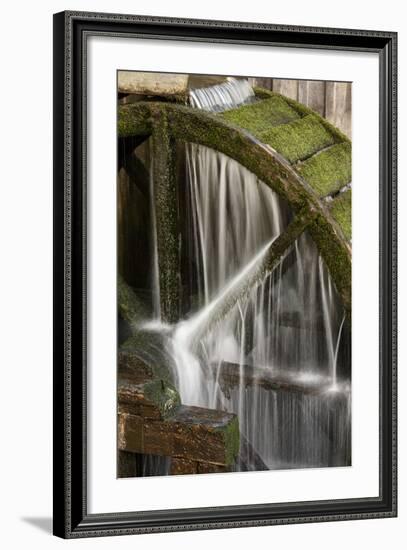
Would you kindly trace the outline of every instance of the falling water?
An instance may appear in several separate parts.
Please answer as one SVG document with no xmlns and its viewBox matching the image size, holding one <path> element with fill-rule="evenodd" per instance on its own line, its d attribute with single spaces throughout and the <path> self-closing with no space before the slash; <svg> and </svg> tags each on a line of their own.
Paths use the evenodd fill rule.
<svg viewBox="0 0 407 550">
<path fill-rule="evenodd" d="M 204 110 L 211 111 L 222 111 L 233 108 L 241 104 L 249 103 L 255 99 L 255 95 L 253 90 L 247 80 L 230 77 L 224 83 L 206 88 L 202 88 L 190 91 L 190 102 L 191 106 Z"/>
<path fill-rule="evenodd" d="M 153 168 L 154 158 L 151 154 L 150 161 L 149 190 L 150 194 L 150 211 L 152 230 L 152 248 L 151 252 L 152 260 L 152 267 L 153 287 L 156 291 L 152 293 L 152 308 L 154 320 L 161 320 L 161 309 L 159 287 L 159 270 L 158 259 L 157 236 L 157 228 L 155 204 L 155 193 L 153 177 L 154 170 Z"/>
<path fill-rule="evenodd" d="M 183 285 L 189 298 L 185 304 L 184 318 L 174 329 L 170 349 L 176 364 L 174 375 L 183 403 L 224 409 L 238 414 L 240 430 L 268 468 L 344 465 L 350 464 L 350 385 L 348 379 L 339 374 L 340 351 L 345 320 L 336 291 L 323 261 L 310 237 L 305 233 L 294 244 L 276 269 L 260 278 L 256 276 L 270 244 L 286 228 L 292 216 L 289 206 L 253 174 L 225 155 L 195 144 L 186 145 L 187 173 L 187 205 L 183 241 L 184 268 Z M 190 92 L 191 106 L 207 110 L 225 110 L 254 100 L 253 92 L 246 80 L 230 79 L 224 84 Z M 260 383 L 246 384 L 243 377 L 249 368 L 260 369 L 272 378 L 300 382 L 305 391 L 265 389 Z M 229 387 L 221 380 L 225 363 L 237 372 L 240 382 Z"/>
</svg>

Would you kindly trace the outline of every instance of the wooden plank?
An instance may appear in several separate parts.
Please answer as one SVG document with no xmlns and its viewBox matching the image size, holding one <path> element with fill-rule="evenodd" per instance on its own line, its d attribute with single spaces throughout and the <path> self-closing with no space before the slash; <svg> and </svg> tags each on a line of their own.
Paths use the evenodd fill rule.
<svg viewBox="0 0 407 550">
<path fill-rule="evenodd" d="M 288 104 L 284 98 L 276 95 L 267 99 L 252 104 L 241 106 L 236 109 L 228 110 L 221 114 L 222 118 L 238 126 L 247 129 L 253 136 L 261 137 L 261 132 L 266 131 L 271 127 L 292 122 L 301 118 L 297 111 Z"/>
<path fill-rule="evenodd" d="M 326 111 L 325 115 L 328 120 L 350 138 L 352 134 L 352 84 L 344 82 L 326 82 Z"/>
<path fill-rule="evenodd" d="M 142 177 L 136 178 L 130 174 L 126 167 L 122 166 L 117 175 L 117 220 L 118 272 L 131 284 L 140 288 L 144 286 L 149 277 L 149 263 L 141 261 L 148 253 L 148 244 L 147 231 L 150 225 L 148 196 L 143 193 Z"/>
<path fill-rule="evenodd" d="M 222 473 L 230 471 L 230 467 L 226 466 L 208 463 L 202 462 L 198 462 L 197 465 L 197 473 Z"/>
<path fill-rule="evenodd" d="M 198 462 L 179 458 L 172 458 L 171 462 L 170 473 L 172 475 L 178 475 L 193 474 L 198 473 Z"/>
<path fill-rule="evenodd" d="M 298 100 L 298 80 L 274 79 L 273 78 L 272 90 L 283 95 L 292 98 L 290 99 Z"/>
<path fill-rule="evenodd" d="M 313 81 L 299 80 L 298 83 L 298 101 L 302 103 L 311 109 L 317 112 L 322 116 L 325 116 L 325 81 Z"/>
<path fill-rule="evenodd" d="M 163 112 L 154 113 L 155 122 L 152 137 L 153 150 L 152 167 L 154 188 L 153 192 L 154 196 L 159 278 L 161 317 L 163 321 L 173 323 L 179 320 L 180 296 L 180 267 L 178 213 L 177 185 L 175 172 L 176 168 L 175 145 L 169 134 L 168 122 Z"/>
<path fill-rule="evenodd" d="M 249 83 L 252 87 L 256 87 L 257 86 L 266 89 L 271 90 L 273 85 L 273 80 L 272 78 L 262 77 L 256 77 L 254 78 L 250 78 L 248 79 Z"/>
<path fill-rule="evenodd" d="M 185 94 L 188 82 L 188 75 L 164 73 L 153 73 L 133 71 L 118 71 L 118 91 L 121 93 L 134 93 L 148 95 L 168 96 Z"/>
<path fill-rule="evenodd" d="M 193 461 L 206 462 L 222 465 L 231 465 L 236 458 L 239 450 L 239 429 L 236 415 L 221 411 L 181 405 L 170 418 L 163 420 L 151 419 L 129 413 L 119 408 L 118 431 L 118 445 L 120 450 L 136 453 L 175 457 Z"/>
<path fill-rule="evenodd" d="M 282 373 L 276 374 L 272 374 L 269 369 L 245 365 L 241 366 L 238 364 L 227 362 L 223 362 L 221 366 L 215 365 L 211 366 L 212 374 L 213 378 L 217 380 L 222 390 L 227 394 L 232 389 L 239 386 L 242 383 L 245 387 L 256 386 L 260 386 L 268 390 L 274 390 L 305 393 L 311 395 L 317 395 L 325 392 L 330 387 L 330 381 L 327 381 L 326 385 L 320 383 L 320 380 L 316 383 L 301 381 L 289 377 Z"/>
<path fill-rule="evenodd" d="M 170 413 L 174 408 L 179 406 L 180 402 L 179 394 L 172 385 L 160 379 L 152 379 L 139 384 L 134 384 L 132 380 L 121 375 L 118 382 L 118 399 L 122 410 L 135 414 L 147 419 L 161 419 Z"/>
<path fill-rule="evenodd" d="M 260 133 L 258 137 L 264 143 L 269 145 L 286 158 L 289 162 L 294 163 L 307 158 L 324 148 L 332 145 L 336 142 L 337 138 L 320 120 L 316 115 L 310 114 L 298 120 L 290 123 L 270 128 Z"/>
<path fill-rule="evenodd" d="M 346 238 L 350 241 L 352 237 L 352 191 L 353 190 L 349 189 L 339 194 L 329 205 L 332 215 L 341 227 L 342 230 Z"/>
<path fill-rule="evenodd" d="M 136 477 L 138 474 L 138 463 L 139 459 L 137 454 L 124 451 L 120 451 L 119 449 L 118 454 L 117 475 L 119 478 Z"/>
<path fill-rule="evenodd" d="M 352 167 L 351 156 L 351 144 L 348 142 L 343 142 L 332 146 L 329 148 L 317 153 L 303 162 L 296 165 L 296 169 L 315 191 L 321 197 L 325 197 L 338 191 L 343 187 L 351 182 L 351 171 Z"/>
</svg>

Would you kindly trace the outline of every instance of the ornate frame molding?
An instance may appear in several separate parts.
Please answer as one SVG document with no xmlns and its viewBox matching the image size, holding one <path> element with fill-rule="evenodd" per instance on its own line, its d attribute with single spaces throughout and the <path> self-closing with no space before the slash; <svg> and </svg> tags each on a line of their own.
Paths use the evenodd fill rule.
<svg viewBox="0 0 407 550">
<path fill-rule="evenodd" d="M 397 514 L 397 166 L 397 34 L 390 32 L 217 21 L 79 12 L 54 14 L 54 535 L 67 538 L 298 523 L 393 517 Z M 380 66 L 380 348 L 380 497 L 368 498 L 208 508 L 91 515 L 87 514 L 86 429 L 86 256 L 86 127 L 85 121 L 87 37 L 96 35 L 120 36 L 213 42 L 374 52 L 379 54 Z"/>
</svg>

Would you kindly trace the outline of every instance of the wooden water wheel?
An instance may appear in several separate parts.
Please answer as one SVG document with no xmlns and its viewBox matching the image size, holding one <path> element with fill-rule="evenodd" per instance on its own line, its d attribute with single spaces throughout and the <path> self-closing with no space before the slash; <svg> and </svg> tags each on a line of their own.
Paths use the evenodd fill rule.
<svg viewBox="0 0 407 550">
<path fill-rule="evenodd" d="M 257 101 L 222 113 L 214 114 L 169 101 L 140 101 L 118 107 L 118 137 L 136 137 L 139 143 L 151 135 L 154 159 L 153 168 L 162 315 L 169 321 L 177 320 L 179 296 L 179 280 L 174 268 L 178 263 L 177 202 L 175 166 L 175 141 L 199 144 L 220 152 L 239 162 L 289 203 L 294 213 L 294 219 L 271 247 L 268 264 L 271 270 L 297 238 L 307 229 L 314 241 L 329 270 L 344 307 L 350 315 L 351 303 L 351 141 L 323 118 L 303 105 L 274 92 L 256 88 Z"/>
</svg>

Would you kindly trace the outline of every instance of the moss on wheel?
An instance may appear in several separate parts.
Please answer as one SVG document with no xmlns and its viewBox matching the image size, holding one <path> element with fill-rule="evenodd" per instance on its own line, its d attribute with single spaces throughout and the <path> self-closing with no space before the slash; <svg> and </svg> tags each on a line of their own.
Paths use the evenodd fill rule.
<svg viewBox="0 0 407 550">
<path fill-rule="evenodd" d="M 253 136 L 247 129 L 243 128 L 219 115 L 208 113 L 180 105 L 148 102 L 130 105 L 128 110 L 139 111 L 132 114 L 132 124 L 141 118 L 141 126 L 151 125 L 151 120 L 164 114 L 168 117 L 168 125 L 172 138 L 205 146 L 221 152 L 240 163 L 288 202 L 296 212 L 304 209 L 314 209 L 318 214 L 308 230 L 318 247 L 333 277 L 335 285 L 342 298 L 345 308 L 350 312 L 351 302 L 351 258 L 350 247 L 344 236 L 346 229 L 341 232 L 339 222 L 335 220 L 324 203 L 304 176 L 299 174 L 298 165 L 289 166 L 300 161 L 304 163 L 317 153 L 322 156 L 323 150 L 342 143 L 350 144 L 349 140 L 329 123 L 305 107 L 278 94 L 270 92 L 267 97 L 279 96 L 302 117 L 295 121 L 259 131 L 257 136 Z M 267 143 L 279 153 L 277 154 L 261 145 L 259 141 Z M 122 107 L 118 107 L 122 117 L 127 116 Z M 135 136 L 139 133 L 139 128 L 134 127 Z M 119 135 L 122 130 L 119 124 Z"/>
<path fill-rule="evenodd" d="M 307 181 L 321 198 L 337 191 L 347 184 L 351 181 L 351 145 L 348 141 L 331 147 L 314 155 L 302 163 L 295 167 L 298 172 Z"/>
<path fill-rule="evenodd" d="M 230 465 L 234 464 L 239 453 L 240 445 L 240 434 L 238 417 L 236 415 L 223 430 L 224 435 L 225 451 L 225 461 L 226 465 Z"/>
<path fill-rule="evenodd" d="M 139 102 L 136 109 L 133 108 L 133 104 L 125 105 L 121 105 L 118 110 L 118 118 L 117 123 L 118 135 L 119 137 L 140 136 L 147 136 L 151 134 L 152 130 L 152 123 L 150 110 L 146 104 Z"/>
<path fill-rule="evenodd" d="M 282 97 L 275 96 L 273 97 L 253 104 L 245 105 L 236 109 L 226 111 L 221 114 L 222 118 L 236 125 L 246 129 L 258 138 L 260 133 L 265 131 L 271 127 L 291 122 L 299 119 L 300 115 L 284 101 Z"/>
<path fill-rule="evenodd" d="M 331 213 L 333 217 L 338 223 L 341 227 L 346 239 L 351 240 L 352 236 L 352 229 L 351 208 L 352 194 L 351 189 L 339 194 L 337 198 L 332 202 L 331 209 Z"/>
<path fill-rule="evenodd" d="M 144 384 L 143 389 L 144 395 L 147 401 L 149 402 L 159 410 L 162 417 L 164 417 L 174 410 L 178 406 L 182 403 L 180 397 L 174 386 L 166 381 L 158 379 L 155 379 Z"/>
<path fill-rule="evenodd" d="M 146 306 L 138 297 L 134 291 L 124 280 L 122 276 L 118 275 L 117 284 L 117 300 L 119 313 L 123 320 L 129 324 L 132 330 L 136 328 L 138 324 L 149 317 L 149 312 Z"/>
<path fill-rule="evenodd" d="M 305 159 L 324 148 L 334 145 L 335 141 L 334 137 L 318 120 L 314 115 L 309 115 L 299 120 L 287 124 L 268 129 L 262 132 L 258 136 L 262 142 L 271 146 L 282 155 L 291 163 Z"/>
</svg>

